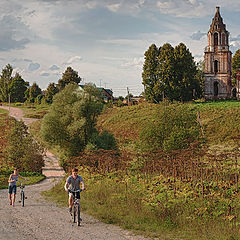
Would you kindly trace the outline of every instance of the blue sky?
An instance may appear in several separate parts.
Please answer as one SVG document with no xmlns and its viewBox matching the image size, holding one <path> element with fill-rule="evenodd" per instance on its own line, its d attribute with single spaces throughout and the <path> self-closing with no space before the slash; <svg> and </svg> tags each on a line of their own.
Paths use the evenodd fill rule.
<svg viewBox="0 0 240 240">
<path fill-rule="evenodd" d="M 206 36 L 215 12 L 216 6 L 220 6 L 220 12 L 228 31 L 230 32 L 230 45 L 233 53 L 240 48 L 240 29 L 239 25 L 240 15 L 240 5 L 237 0 L 220 1 L 204 0 L 86 0 L 0 0 L 0 65 L 1 69 L 9 63 L 14 67 L 14 71 L 20 73 L 25 80 L 31 83 L 36 82 L 42 89 L 46 89 L 49 83 L 58 81 L 67 67 L 70 66 L 79 73 L 84 82 L 91 82 L 99 86 L 113 89 L 114 96 L 127 96 L 127 86 L 133 95 L 139 95 L 143 90 L 141 74 L 144 60 L 144 53 L 153 42 L 159 47 L 167 42 L 174 46 L 182 42 L 191 50 L 196 62 L 203 58 L 204 48 L 207 44 Z"/>
</svg>

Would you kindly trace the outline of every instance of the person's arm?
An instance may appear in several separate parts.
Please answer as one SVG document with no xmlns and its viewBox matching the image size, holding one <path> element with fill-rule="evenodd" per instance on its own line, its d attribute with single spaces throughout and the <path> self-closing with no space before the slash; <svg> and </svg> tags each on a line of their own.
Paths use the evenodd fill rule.
<svg viewBox="0 0 240 240">
<path fill-rule="evenodd" d="M 66 192 L 68 192 L 68 188 L 69 184 L 66 180 L 65 186 L 64 187 Z"/>
<path fill-rule="evenodd" d="M 23 177 L 19 174 L 18 173 L 18 177 L 26 181 L 28 181 L 30 180 Z"/>
</svg>

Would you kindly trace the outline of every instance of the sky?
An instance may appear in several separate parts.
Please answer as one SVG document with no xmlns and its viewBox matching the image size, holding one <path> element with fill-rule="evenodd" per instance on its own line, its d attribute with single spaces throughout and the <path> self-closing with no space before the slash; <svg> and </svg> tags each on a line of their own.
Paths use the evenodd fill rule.
<svg viewBox="0 0 240 240">
<path fill-rule="evenodd" d="M 230 48 L 233 53 L 240 48 L 240 3 L 236 0 L 215 1 L 210 0 L 74 0 L 0 0 L 0 71 L 8 64 L 13 65 L 14 73 L 19 72 L 24 80 L 31 83 L 36 82 L 42 89 L 46 89 L 50 82 L 57 83 L 68 66 L 72 67 L 82 79 L 82 84 L 92 82 L 98 87 L 112 89 L 114 96 L 127 96 L 127 87 L 130 93 L 135 96 L 143 93 L 142 76 L 142 69 L 144 61 L 144 53 L 152 43 L 159 47 L 166 43 L 170 43 L 174 47 L 182 42 L 189 48 L 196 62 L 203 60 L 204 49 L 207 45 L 207 34 L 216 10 L 216 6 L 220 6 L 220 12 L 227 29 L 230 33 Z"/>
</svg>

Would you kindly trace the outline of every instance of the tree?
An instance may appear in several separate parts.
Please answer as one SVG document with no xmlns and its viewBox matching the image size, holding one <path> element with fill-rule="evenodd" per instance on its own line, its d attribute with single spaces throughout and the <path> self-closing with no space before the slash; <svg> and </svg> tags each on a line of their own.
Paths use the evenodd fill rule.
<svg viewBox="0 0 240 240">
<path fill-rule="evenodd" d="M 196 91 L 200 92 L 200 87 L 199 83 L 196 78 L 196 72 L 197 74 L 196 66 L 191 53 L 183 43 L 181 43 L 174 48 L 168 43 L 167 43 L 160 47 L 158 52 L 155 45 L 151 45 L 149 49 L 145 54 L 145 61 L 143 69 L 144 69 L 142 77 L 143 77 L 143 83 L 145 87 L 145 95 L 147 99 L 153 102 L 158 102 L 165 98 L 171 101 L 175 100 L 180 101 L 187 101 L 192 99 L 193 95 Z"/>
<path fill-rule="evenodd" d="M 150 101 L 154 102 L 158 102 L 158 95 L 155 95 L 154 88 L 154 87 L 157 82 L 157 77 L 156 72 L 158 64 L 158 60 L 157 59 L 159 54 L 159 50 L 154 43 L 149 48 L 145 53 L 144 55 L 145 57 L 144 65 L 143 66 L 143 71 L 142 76 L 143 82 L 142 82 L 145 88 L 145 98 Z"/>
<path fill-rule="evenodd" d="M 34 100 L 39 96 L 37 95 L 42 95 L 42 91 L 41 88 L 37 85 L 38 84 L 34 82 L 33 84 L 29 89 L 28 93 L 29 97 L 29 101 L 32 102 L 36 101 Z"/>
<path fill-rule="evenodd" d="M 24 121 L 16 121 L 15 119 L 15 124 L 12 130 L 8 139 L 8 144 L 9 146 L 7 151 L 8 153 L 8 159 L 9 165 L 11 165 L 23 171 L 37 172 L 41 172 L 42 168 L 44 165 L 44 161 L 42 155 L 44 150 L 32 137 L 27 130 L 27 126 L 22 122 Z"/>
<path fill-rule="evenodd" d="M 24 102 L 25 100 L 25 90 L 26 92 L 28 85 L 29 87 L 29 83 L 24 81 L 19 73 L 16 73 L 15 77 L 13 77 L 13 79 L 9 87 L 9 91 L 11 96 L 11 102 Z"/>
<path fill-rule="evenodd" d="M 175 80 L 175 65 L 174 48 L 168 43 L 166 43 L 160 48 L 159 53 L 158 60 L 158 64 L 156 73 L 157 81 L 153 88 L 154 92 L 158 102 L 162 100 L 162 99 L 166 97 L 170 100 L 173 100 L 175 92 L 174 92 L 176 85 L 174 82 Z"/>
<path fill-rule="evenodd" d="M 84 149 L 91 137 L 95 130 L 96 119 L 102 110 L 103 106 L 101 97 L 101 93 L 95 86 L 91 85 L 86 85 L 83 90 L 75 83 L 73 84 L 69 84 L 61 91 L 54 96 L 53 102 L 50 108 L 49 113 L 45 115 L 42 121 L 41 132 L 44 139 L 51 145 L 57 145 L 63 150 L 65 155 L 70 156 L 76 155 Z"/>
<path fill-rule="evenodd" d="M 182 43 L 179 44 L 179 45 L 175 47 L 174 51 L 175 59 L 175 72 L 174 87 L 173 91 L 174 93 L 172 97 L 175 100 L 188 101 L 193 99 L 193 93 L 194 89 L 199 89 L 198 83 L 196 80 L 195 76 L 197 72 L 195 63 L 193 59 L 192 55 L 187 47 Z"/>
<path fill-rule="evenodd" d="M 59 92 L 59 91 L 55 83 L 50 83 L 47 88 L 45 96 L 46 102 L 50 104 L 53 102 L 53 96 Z"/>
<path fill-rule="evenodd" d="M 232 59 L 232 79 L 233 77 L 232 85 L 235 86 L 236 86 L 237 74 L 237 72 L 240 72 L 240 49 L 238 49 L 235 53 Z"/>
<path fill-rule="evenodd" d="M 200 60 L 197 64 L 196 68 L 197 66 L 196 80 L 198 83 L 198 88 L 196 88 L 195 95 L 194 97 L 196 98 L 200 98 L 204 97 L 205 84 L 204 83 L 205 79 L 204 81 L 204 61 Z"/>
<path fill-rule="evenodd" d="M 5 102 L 9 101 L 8 100 L 9 94 L 10 94 L 9 89 L 10 84 L 11 86 L 12 79 L 12 75 L 13 69 L 11 65 L 9 64 L 2 70 L 2 74 L 0 76 L 0 101 Z"/>
<path fill-rule="evenodd" d="M 64 89 L 65 86 L 70 83 L 75 83 L 79 84 L 81 80 L 81 77 L 78 76 L 78 72 L 74 71 L 71 67 L 67 67 L 67 68 L 63 74 L 61 79 L 59 79 L 58 84 L 58 86 L 60 90 Z"/>
</svg>

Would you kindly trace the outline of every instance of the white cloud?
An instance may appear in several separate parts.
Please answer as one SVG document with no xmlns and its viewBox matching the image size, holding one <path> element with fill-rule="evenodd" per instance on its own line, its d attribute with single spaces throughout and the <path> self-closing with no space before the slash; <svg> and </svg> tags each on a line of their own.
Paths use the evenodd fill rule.
<svg viewBox="0 0 240 240">
<path fill-rule="evenodd" d="M 64 63 L 65 65 L 69 64 L 78 63 L 81 61 L 82 61 L 82 57 L 80 56 L 75 56 L 73 57 L 72 57 L 69 59 Z"/>
<path fill-rule="evenodd" d="M 31 71 L 35 71 L 39 69 L 40 68 L 40 64 L 38 63 L 30 63 L 28 67 L 28 70 Z"/>
<path fill-rule="evenodd" d="M 121 5 L 122 4 L 119 3 L 115 4 L 107 5 L 107 8 L 109 11 L 116 12 L 118 11 Z"/>
<path fill-rule="evenodd" d="M 140 58 L 134 58 L 130 60 L 125 63 L 124 63 L 120 66 L 124 67 L 128 67 L 126 68 L 130 67 L 134 67 L 142 69 L 144 61 L 144 58 L 142 57 L 138 57 Z"/>
</svg>

